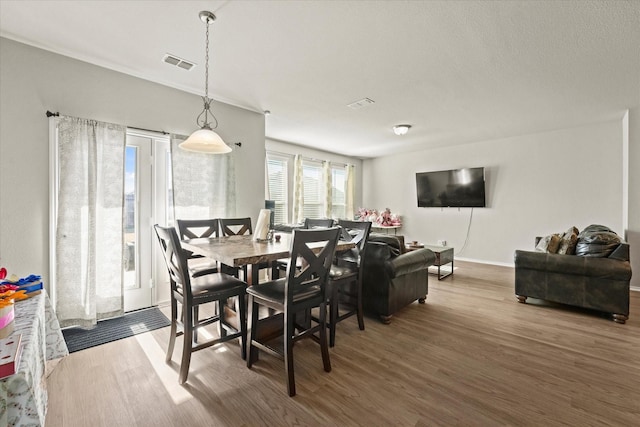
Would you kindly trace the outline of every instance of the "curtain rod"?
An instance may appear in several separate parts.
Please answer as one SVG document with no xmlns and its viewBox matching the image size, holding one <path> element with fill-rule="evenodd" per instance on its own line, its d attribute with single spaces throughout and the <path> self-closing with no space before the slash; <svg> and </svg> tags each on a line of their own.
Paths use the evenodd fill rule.
<svg viewBox="0 0 640 427">
<path fill-rule="evenodd" d="M 303 156 L 302 155 L 303 160 L 315 161 L 320 162 L 327 161 L 330 163 L 338 165 L 349 166 L 353 166 L 355 165 L 351 163 L 337 162 L 325 159 L 320 159 Z M 281 152 L 270 150 L 266 150 L 267 153 L 284 156 L 290 157 L 294 157 L 295 155 L 294 154 Z"/>
<path fill-rule="evenodd" d="M 155 130 L 137 127 L 125 125 L 128 128 L 143 131 L 159 133 L 165 135 L 169 135 L 169 133 L 161 130 Z M 60 116 L 59 112 L 55 112 L 55 113 L 48 110 L 46 112 L 46 116 L 49 117 L 58 117 Z"/>
</svg>

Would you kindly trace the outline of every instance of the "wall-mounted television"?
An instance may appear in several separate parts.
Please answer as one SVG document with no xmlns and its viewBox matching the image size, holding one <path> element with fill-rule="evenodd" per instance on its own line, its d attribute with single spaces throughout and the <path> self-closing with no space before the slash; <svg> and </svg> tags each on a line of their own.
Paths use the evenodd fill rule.
<svg viewBox="0 0 640 427">
<path fill-rule="evenodd" d="M 416 173 L 416 179 L 417 199 L 418 207 L 485 207 L 485 192 L 484 167 L 470 168 Z"/>
</svg>

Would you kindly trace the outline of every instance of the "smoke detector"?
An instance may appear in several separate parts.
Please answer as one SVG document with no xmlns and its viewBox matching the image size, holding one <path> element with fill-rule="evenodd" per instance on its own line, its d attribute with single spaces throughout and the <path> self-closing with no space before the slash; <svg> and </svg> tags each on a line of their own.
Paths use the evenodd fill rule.
<svg viewBox="0 0 640 427">
<path fill-rule="evenodd" d="M 176 66 L 180 68 L 188 71 L 192 69 L 195 65 L 195 63 L 186 60 L 178 57 L 174 55 L 168 53 L 163 56 L 163 62 Z"/>
</svg>

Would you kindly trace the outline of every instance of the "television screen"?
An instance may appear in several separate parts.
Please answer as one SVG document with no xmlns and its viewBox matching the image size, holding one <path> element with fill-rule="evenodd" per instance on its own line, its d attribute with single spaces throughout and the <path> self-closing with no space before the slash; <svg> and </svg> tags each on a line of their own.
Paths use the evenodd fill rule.
<svg viewBox="0 0 640 427">
<path fill-rule="evenodd" d="M 463 169 L 416 173 L 416 182 L 418 207 L 485 207 L 485 191 L 484 168 L 482 167 Z"/>
</svg>

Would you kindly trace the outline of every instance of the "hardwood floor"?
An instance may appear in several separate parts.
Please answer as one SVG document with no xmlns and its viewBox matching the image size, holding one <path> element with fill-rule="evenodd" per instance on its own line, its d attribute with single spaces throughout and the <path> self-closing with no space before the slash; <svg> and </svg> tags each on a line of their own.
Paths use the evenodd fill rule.
<svg viewBox="0 0 640 427">
<path fill-rule="evenodd" d="M 221 426 L 284 425 L 322 426 L 543 425 L 638 425 L 640 418 L 640 292 L 631 292 L 631 313 L 626 325 L 617 324 L 600 314 L 530 299 L 527 304 L 517 303 L 513 290 L 513 268 L 458 262 L 454 275 L 440 282 L 433 276 L 429 276 L 429 295 L 425 305 L 413 304 L 396 315 L 388 326 L 371 317 L 365 318 L 366 331 L 359 331 L 355 318 L 338 324 L 336 348 L 331 349 L 332 373 L 324 373 L 317 343 L 304 339 L 294 349 L 297 397 L 287 397 L 283 362 L 263 353 L 251 371 L 247 369 L 236 342 L 194 353 L 188 383 L 183 387 L 178 385 L 178 365 L 181 352 L 179 338 L 171 366 L 164 363 L 169 327 L 72 354 L 60 362 L 48 379 L 49 405 L 46 426 Z"/>
</svg>

